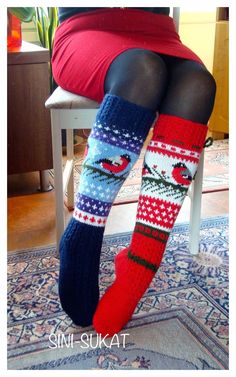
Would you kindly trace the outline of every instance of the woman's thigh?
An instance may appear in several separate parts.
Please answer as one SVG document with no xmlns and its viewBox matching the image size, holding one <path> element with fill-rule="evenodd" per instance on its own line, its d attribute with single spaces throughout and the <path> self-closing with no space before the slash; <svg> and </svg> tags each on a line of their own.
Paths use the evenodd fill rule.
<svg viewBox="0 0 236 377">
<path fill-rule="evenodd" d="M 208 121 L 213 109 L 216 89 L 215 81 L 213 77 L 210 73 L 204 66 L 197 62 L 173 57 L 162 56 L 168 70 L 169 76 L 167 90 L 160 106 L 160 113 L 178 116 L 192 121 L 206 124 Z"/>
<path fill-rule="evenodd" d="M 104 92 L 116 95 L 136 104 L 153 110 L 158 110 L 166 90 L 168 79 L 167 69 L 164 61 L 159 55 L 149 50 L 134 48 L 121 53 L 111 64 L 105 77 Z"/>
</svg>

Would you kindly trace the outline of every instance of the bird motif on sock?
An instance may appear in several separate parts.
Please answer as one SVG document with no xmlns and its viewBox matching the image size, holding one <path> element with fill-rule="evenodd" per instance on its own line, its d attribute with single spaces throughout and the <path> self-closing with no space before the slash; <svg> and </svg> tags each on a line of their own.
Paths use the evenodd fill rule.
<svg viewBox="0 0 236 377">
<path fill-rule="evenodd" d="M 185 164 L 181 162 L 179 162 L 173 165 L 172 176 L 177 183 L 181 185 L 187 185 L 187 186 L 191 183 L 192 179 L 191 173 Z"/>
<path fill-rule="evenodd" d="M 124 155 L 120 155 L 112 157 L 107 158 L 103 158 L 95 162 L 98 163 L 104 169 L 114 174 L 119 173 L 125 170 L 130 162 L 131 162 L 131 159 L 129 155 L 127 154 L 122 154 Z"/>
</svg>

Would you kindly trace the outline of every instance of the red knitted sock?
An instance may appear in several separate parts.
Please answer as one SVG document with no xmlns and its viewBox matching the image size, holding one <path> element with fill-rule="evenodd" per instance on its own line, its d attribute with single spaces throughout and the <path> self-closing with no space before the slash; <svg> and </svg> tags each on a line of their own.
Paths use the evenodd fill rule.
<svg viewBox="0 0 236 377">
<path fill-rule="evenodd" d="M 119 332 L 132 316 L 137 304 L 148 287 L 161 262 L 168 238 L 198 165 L 200 154 L 204 145 L 207 130 L 207 126 L 177 117 L 161 114 L 154 128 L 153 137 L 149 144 L 145 155 L 142 176 L 142 185 L 139 200 L 135 228 L 129 248 L 122 251 L 116 258 L 115 264 L 116 270 L 116 278 L 113 284 L 107 290 L 99 303 L 93 319 L 93 325 L 98 333 L 112 335 Z"/>
</svg>

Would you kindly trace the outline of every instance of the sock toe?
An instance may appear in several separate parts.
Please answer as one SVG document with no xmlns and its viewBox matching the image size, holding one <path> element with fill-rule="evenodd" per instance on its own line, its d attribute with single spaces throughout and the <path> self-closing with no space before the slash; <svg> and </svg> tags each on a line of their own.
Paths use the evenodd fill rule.
<svg viewBox="0 0 236 377">
<path fill-rule="evenodd" d="M 98 276 L 99 272 L 100 252 L 102 244 L 103 234 L 104 228 L 98 229 L 88 225 L 80 223 L 72 218 L 64 234 L 60 243 L 60 261 L 59 284 L 59 295 L 62 307 L 75 324 L 84 327 L 92 324 L 93 315 L 96 309 L 99 298 Z M 95 238 L 96 242 L 94 243 Z"/>
</svg>

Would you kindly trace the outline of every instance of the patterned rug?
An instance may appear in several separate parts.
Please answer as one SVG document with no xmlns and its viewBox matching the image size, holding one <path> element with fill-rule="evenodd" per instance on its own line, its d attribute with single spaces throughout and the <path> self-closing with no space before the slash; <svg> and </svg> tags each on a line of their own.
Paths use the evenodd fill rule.
<svg viewBox="0 0 236 377">
<path fill-rule="evenodd" d="M 215 140 L 212 146 L 205 149 L 204 169 L 203 186 L 203 193 L 222 190 L 227 190 L 229 186 L 228 179 L 228 151 L 229 147 L 228 142 L 228 138 L 224 140 Z M 138 160 L 131 171 L 129 176 L 121 188 L 115 200 L 115 204 L 127 203 L 137 201 L 139 196 L 141 180 L 141 175 L 143 160 L 145 152 L 145 148 L 144 147 Z M 82 169 L 83 157 L 83 151 L 75 155 L 75 191 L 76 193 L 79 182 Z M 53 186 L 53 171 L 50 169 L 51 183 Z M 86 144 L 84 141 L 84 148 Z"/>
<path fill-rule="evenodd" d="M 228 369 L 228 218 L 224 216 L 202 220 L 200 252 L 197 256 L 190 255 L 188 251 L 189 236 L 187 224 L 177 224 L 171 233 L 164 259 L 158 272 L 151 285 L 138 305 L 132 319 L 118 336 L 103 340 L 93 331 L 92 327 L 83 328 L 75 326 L 61 308 L 58 298 L 57 285 L 59 260 L 54 246 L 10 253 L 8 263 L 8 304 L 9 308 L 8 325 L 8 369 L 15 369 L 133 369 L 158 370 L 169 369 L 179 370 L 188 369 L 218 369 Z M 100 287 L 102 294 L 114 279 L 113 260 L 115 255 L 124 247 L 128 245 L 131 237 L 130 233 L 105 236 L 102 250 Z"/>
</svg>

